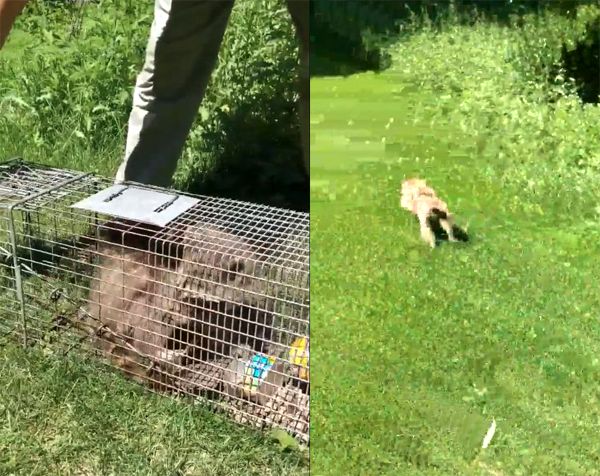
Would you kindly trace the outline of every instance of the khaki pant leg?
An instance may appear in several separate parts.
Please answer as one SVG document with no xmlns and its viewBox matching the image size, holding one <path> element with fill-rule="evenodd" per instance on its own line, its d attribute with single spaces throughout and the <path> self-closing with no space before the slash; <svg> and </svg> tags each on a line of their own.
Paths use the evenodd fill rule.
<svg viewBox="0 0 600 476">
<path fill-rule="evenodd" d="M 220 47 L 233 5 L 234 0 L 155 0 L 154 18 L 147 47 L 144 66 L 137 78 L 133 100 L 133 107 L 129 118 L 125 157 L 117 172 L 116 181 L 128 180 L 156 186 L 170 186 L 180 155 L 215 65 Z"/>
</svg>

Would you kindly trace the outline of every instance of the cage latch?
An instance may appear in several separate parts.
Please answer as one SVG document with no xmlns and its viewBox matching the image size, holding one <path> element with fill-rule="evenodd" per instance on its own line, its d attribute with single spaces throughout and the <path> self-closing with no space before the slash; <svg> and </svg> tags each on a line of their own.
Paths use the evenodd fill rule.
<svg viewBox="0 0 600 476">
<path fill-rule="evenodd" d="M 173 204 L 179 197 L 180 196 L 174 196 L 172 199 L 164 203 L 158 207 L 153 211 L 156 213 L 160 213 L 165 210 Z"/>
</svg>

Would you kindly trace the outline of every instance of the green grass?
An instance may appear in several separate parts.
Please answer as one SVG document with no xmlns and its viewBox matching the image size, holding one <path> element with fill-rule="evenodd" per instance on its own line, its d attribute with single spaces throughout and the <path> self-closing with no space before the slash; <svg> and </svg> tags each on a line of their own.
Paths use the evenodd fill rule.
<svg viewBox="0 0 600 476">
<path fill-rule="evenodd" d="M 139 387 L 90 362 L 74 357 L 61 358 L 42 355 L 34 350 L 27 351 L 9 343 L 0 351 L 0 377 L 3 383 L 0 403 L 0 475 L 102 475 L 106 474 L 133 475 L 241 475 L 308 474 L 305 458 L 299 452 L 283 452 L 270 440 L 213 414 L 197 405 L 189 405 L 145 392 Z"/>
<path fill-rule="evenodd" d="M 596 311 L 599 305 L 597 256 L 600 250 L 597 211 L 600 195 L 594 159 L 600 151 L 598 105 L 582 106 L 566 85 L 548 86 L 541 76 L 534 83 L 520 62 L 527 45 L 519 30 L 479 24 L 469 27 L 452 26 L 440 32 L 423 30 L 391 47 L 394 65 L 382 74 L 365 73 L 344 78 L 318 78 L 311 81 L 311 234 L 313 386 L 311 465 L 313 474 L 485 474 L 496 475 L 597 474 L 600 383 L 600 329 Z M 420 240 L 416 220 L 398 206 L 400 180 L 416 175 L 426 178 L 455 211 L 460 224 L 467 225 L 473 241 L 469 244 L 445 245 L 432 251 Z M 494 417 L 498 428 L 489 449 L 481 450 L 482 439 Z"/>
</svg>

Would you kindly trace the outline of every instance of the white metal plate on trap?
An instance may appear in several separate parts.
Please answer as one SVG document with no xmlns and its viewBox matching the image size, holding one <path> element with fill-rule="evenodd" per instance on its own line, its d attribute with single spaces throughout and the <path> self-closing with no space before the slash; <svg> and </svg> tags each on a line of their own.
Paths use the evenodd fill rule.
<svg viewBox="0 0 600 476">
<path fill-rule="evenodd" d="M 164 226 L 197 204 L 199 200 L 195 198 L 151 190 L 125 185 L 114 185 L 76 203 L 71 207 L 136 221 L 142 223 L 159 226 Z"/>
</svg>

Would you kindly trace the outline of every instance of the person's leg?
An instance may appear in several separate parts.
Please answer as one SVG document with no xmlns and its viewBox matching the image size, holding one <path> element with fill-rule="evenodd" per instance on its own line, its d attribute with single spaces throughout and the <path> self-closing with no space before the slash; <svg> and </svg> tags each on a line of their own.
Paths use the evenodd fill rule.
<svg viewBox="0 0 600 476">
<path fill-rule="evenodd" d="M 214 67 L 233 4 L 233 0 L 155 0 L 154 19 L 147 47 L 144 66 L 137 78 L 129 121 L 125 157 L 118 170 L 116 178 L 117 183 L 127 180 L 157 186 L 169 186 L 176 168 L 178 160 Z"/>
<path fill-rule="evenodd" d="M 287 5 L 295 27 L 297 35 L 300 41 L 300 67 L 299 90 L 299 110 L 300 128 L 304 162 L 306 168 L 307 174 L 310 174 L 310 146 L 309 105 L 310 97 L 309 62 L 309 0 L 287 0 Z"/>
<path fill-rule="evenodd" d="M 28 2 L 28 0 L 0 0 L 0 48 L 1 50 L 17 18 L 23 10 Z"/>
</svg>

